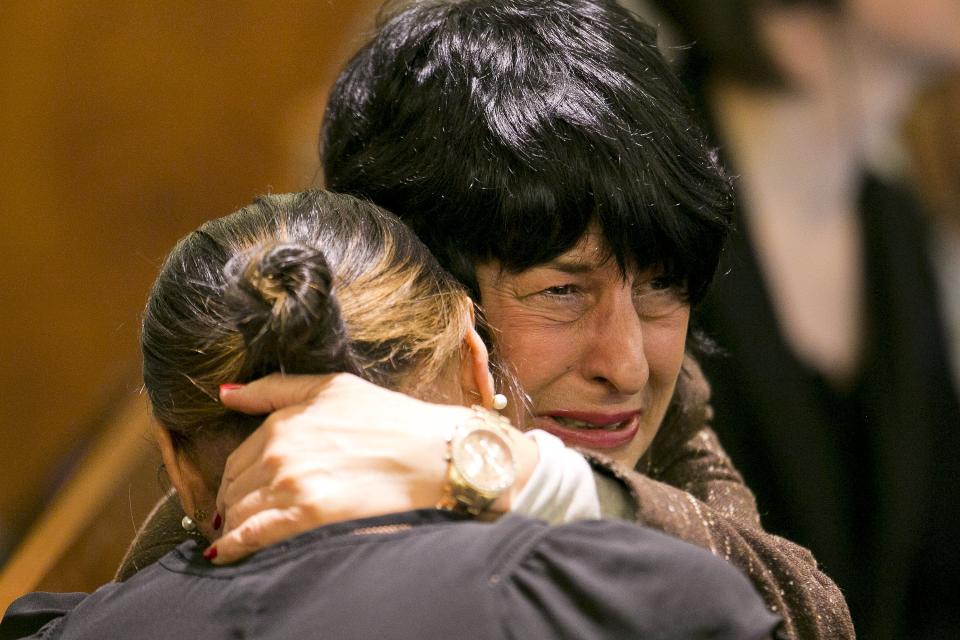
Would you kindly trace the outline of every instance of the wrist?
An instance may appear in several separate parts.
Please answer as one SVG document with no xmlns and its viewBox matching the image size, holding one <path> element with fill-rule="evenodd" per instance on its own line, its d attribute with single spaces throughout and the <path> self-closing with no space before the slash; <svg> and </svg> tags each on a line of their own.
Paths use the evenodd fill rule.
<svg viewBox="0 0 960 640">
<path fill-rule="evenodd" d="M 509 510 L 516 493 L 525 486 L 537 463 L 537 444 L 526 438 L 498 413 L 478 406 L 469 408 L 459 407 L 456 420 L 447 432 L 446 472 L 442 498 L 435 504 L 439 508 L 450 509 L 478 516 L 496 516 Z"/>
<path fill-rule="evenodd" d="M 516 479 L 512 487 L 501 495 L 491 504 L 489 511 L 497 514 L 501 514 L 511 511 L 516 499 L 526 486 L 539 462 L 539 451 L 537 442 L 510 424 L 506 429 L 514 455 L 516 474 Z"/>
</svg>

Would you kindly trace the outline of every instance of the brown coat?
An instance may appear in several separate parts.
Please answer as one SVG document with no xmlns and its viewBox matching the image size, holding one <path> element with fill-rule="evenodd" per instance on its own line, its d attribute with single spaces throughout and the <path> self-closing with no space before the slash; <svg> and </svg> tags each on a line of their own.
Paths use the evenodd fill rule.
<svg viewBox="0 0 960 640">
<path fill-rule="evenodd" d="M 673 404 L 660 431 L 635 471 L 629 471 L 597 454 L 587 454 L 599 476 L 604 513 L 631 511 L 639 522 L 708 549 L 740 568 L 751 580 L 771 610 L 784 618 L 784 633 L 789 638 L 835 640 L 855 637 L 849 612 L 839 588 L 819 569 L 810 551 L 763 530 L 753 495 L 723 450 L 710 426 L 709 387 L 695 361 L 686 359 Z M 123 581 L 170 550 L 187 536 L 178 524 L 183 515 L 177 500 L 172 494 L 160 501 L 139 532 L 116 575 Z M 602 491 L 615 478 L 621 493 Z M 624 501 L 627 490 L 632 500 Z"/>
<path fill-rule="evenodd" d="M 684 364 L 672 406 L 660 431 L 635 471 L 626 470 L 597 454 L 587 454 L 598 471 L 612 475 L 630 488 L 637 521 L 703 547 L 728 560 L 747 574 L 772 611 L 783 617 L 785 635 L 791 638 L 832 640 L 855 637 L 849 611 L 840 589 L 819 569 L 813 555 L 806 549 L 763 530 L 754 497 L 724 451 L 709 424 L 713 412 L 709 405 L 710 388 L 696 363 L 689 357 Z"/>
</svg>

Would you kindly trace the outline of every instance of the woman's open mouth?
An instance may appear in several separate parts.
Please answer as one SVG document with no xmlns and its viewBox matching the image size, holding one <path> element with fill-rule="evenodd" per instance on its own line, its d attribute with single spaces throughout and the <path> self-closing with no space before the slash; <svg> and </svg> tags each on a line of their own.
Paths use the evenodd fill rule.
<svg viewBox="0 0 960 640">
<path fill-rule="evenodd" d="M 630 443 L 636 435 L 640 424 L 641 411 L 620 412 L 615 414 L 569 411 L 556 411 L 536 416 L 533 421 L 532 426 L 551 433 L 562 439 L 567 445 L 592 449 L 611 449 Z"/>
</svg>

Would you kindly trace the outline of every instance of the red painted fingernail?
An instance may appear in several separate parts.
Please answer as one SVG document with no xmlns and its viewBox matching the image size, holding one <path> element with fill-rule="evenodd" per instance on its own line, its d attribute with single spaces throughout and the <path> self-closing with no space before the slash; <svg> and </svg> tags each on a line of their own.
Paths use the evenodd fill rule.
<svg viewBox="0 0 960 640">
<path fill-rule="evenodd" d="M 221 516 L 219 512 L 215 512 L 214 517 L 212 522 L 212 526 L 214 530 L 219 530 L 222 524 L 222 520 Z"/>
<path fill-rule="evenodd" d="M 203 557 L 211 561 L 217 557 L 217 550 L 216 546 L 211 546 L 203 552 Z"/>
<path fill-rule="evenodd" d="M 220 384 L 219 388 L 221 392 L 227 391 L 231 391 L 239 389 L 244 387 L 246 385 L 235 383 L 228 383 L 224 384 Z"/>
</svg>

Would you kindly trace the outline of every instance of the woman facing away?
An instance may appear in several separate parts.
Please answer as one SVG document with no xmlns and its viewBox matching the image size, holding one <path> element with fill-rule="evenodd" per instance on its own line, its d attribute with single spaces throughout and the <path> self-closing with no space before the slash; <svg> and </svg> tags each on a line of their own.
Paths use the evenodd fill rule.
<svg viewBox="0 0 960 640">
<path fill-rule="evenodd" d="M 0 626 L 0 637 L 85 638 L 123 637 L 166 638 L 475 638 L 768 637 L 777 623 L 742 574 L 707 552 L 654 531 L 622 523 L 599 520 L 556 526 L 513 514 L 490 524 L 468 519 L 457 511 L 437 509 L 390 513 L 327 525 L 265 550 L 234 566 L 214 566 L 205 556 L 202 535 L 212 536 L 215 498 L 227 456 L 262 420 L 226 409 L 218 400 L 218 386 L 228 381 L 248 381 L 275 372 L 310 374 L 348 372 L 387 388 L 372 400 L 389 404 L 398 390 L 447 407 L 447 424 L 458 424 L 449 447 L 450 463 L 469 477 L 472 454 L 482 450 L 505 467 L 529 467 L 532 442 L 487 408 L 495 401 L 485 348 L 473 326 L 473 306 L 468 296 L 399 220 L 369 203 L 325 192 L 265 196 L 232 215 L 207 223 L 181 240 L 166 261 L 150 295 L 143 321 L 144 382 L 156 420 L 155 438 L 184 511 L 183 529 L 196 535 L 127 582 L 109 584 L 93 594 L 30 594 L 12 604 Z M 427 424 L 405 452 L 414 460 L 443 461 L 448 445 Z M 356 378 L 341 376 L 335 384 L 349 387 Z"/>
<path fill-rule="evenodd" d="M 653 31 L 611 0 L 471 0 L 420 2 L 387 15 L 375 35 L 346 66 L 330 95 L 323 134 L 324 171 L 328 187 L 362 196 L 398 214 L 481 305 L 491 326 L 490 343 L 518 380 L 519 388 L 505 387 L 512 421 L 523 429 L 540 428 L 589 453 L 595 474 L 573 482 L 574 463 L 562 463 L 558 481 L 548 440 L 538 439 L 540 461 L 521 495 L 503 494 L 488 511 L 517 509 L 561 520 L 578 516 L 566 496 L 584 483 L 604 514 L 634 520 L 712 551 L 746 572 L 790 637 L 837 639 L 854 635 L 842 595 L 806 550 L 763 530 L 754 498 L 710 429 L 709 390 L 694 360 L 686 355 L 690 312 L 710 285 L 730 222 L 731 188 L 694 119 L 681 87 L 657 49 Z M 255 548 L 344 516 L 363 517 L 393 498 L 392 511 L 431 506 L 442 498 L 446 469 L 434 459 L 404 458 L 405 438 L 427 438 L 423 427 L 450 419 L 432 403 L 380 402 L 375 386 L 332 389 L 327 379 L 270 380 L 221 393 L 224 404 L 260 414 L 279 409 L 228 461 L 218 502 L 227 533 L 215 541 L 216 563 L 226 563 Z M 180 518 L 161 511 L 147 526 L 121 572 L 127 577 L 154 557 Z M 325 471 L 343 455 L 351 456 L 350 470 L 336 475 Z M 368 490 L 372 478 L 395 487 L 382 493 Z"/>
</svg>

